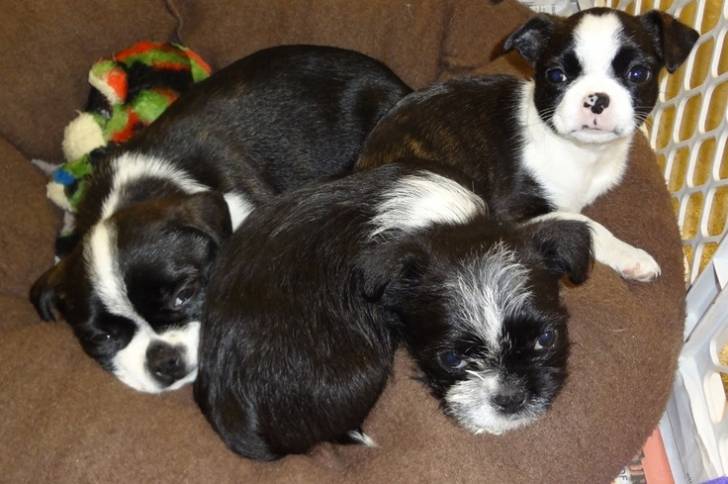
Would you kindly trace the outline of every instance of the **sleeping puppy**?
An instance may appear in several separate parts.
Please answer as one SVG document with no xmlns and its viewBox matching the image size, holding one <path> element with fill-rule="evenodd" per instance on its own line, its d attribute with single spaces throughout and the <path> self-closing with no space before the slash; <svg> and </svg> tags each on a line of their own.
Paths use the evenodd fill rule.
<svg viewBox="0 0 728 484">
<path fill-rule="evenodd" d="M 81 239 L 66 258 L 39 278 L 29 295 L 43 320 L 53 320 L 56 309 L 69 322 L 84 350 L 123 382 L 139 391 L 152 392 L 175 389 L 196 378 L 199 319 L 209 271 L 219 246 L 261 201 L 306 182 L 351 170 L 363 140 L 378 119 L 409 90 L 386 66 L 361 54 L 334 48 L 303 46 L 286 46 L 260 51 L 233 64 L 195 86 L 134 140 L 109 153 L 98 163 L 78 213 L 77 225 Z"/>
<path fill-rule="evenodd" d="M 660 275 L 659 265 L 649 254 L 618 239 L 603 226 L 578 212 L 623 179 L 633 133 L 651 112 L 658 95 L 658 75 L 662 67 L 673 73 L 689 54 L 699 34 L 666 14 L 654 10 L 638 17 L 610 9 L 598 8 L 580 12 L 568 18 L 539 14 L 506 39 L 504 48 L 517 50 L 536 68 L 533 82 L 502 76 L 450 80 L 409 95 L 382 119 L 368 139 L 358 162 L 358 168 L 367 168 L 413 156 L 446 164 L 472 179 L 475 192 L 484 197 L 495 218 L 517 222 L 550 218 L 585 221 L 593 231 L 595 258 L 629 279 L 646 282 Z"/>
<path fill-rule="evenodd" d="M 195 399 L 211 424 L 233 451 L 248 458 L 270 460 L 292 453 L 304 453 L 320 441 L 373 443 L 360 426 L 379 396 L 390 373 L 396 344 L 403 338 L 417 362 L 425 380 L 448 414 L 473 432 L 499 433 L 531 422 L 547 409 L 565 379 L 568 348 L 565 309 L 559 301 L 559 279 L 566 274 L 576 283 L 585 280 L 589 266 L 591 238 L 585 223 L 555 220 L 519 227 L 492 221 L 482 200 L 452 177 L 409 164 L 389 164 L 334 181 L 287 193 L 256 209 L 226 243 L 216 261 L 208 288 L 199 353 L 199 373 L 194 385 Z"/>
</svg>

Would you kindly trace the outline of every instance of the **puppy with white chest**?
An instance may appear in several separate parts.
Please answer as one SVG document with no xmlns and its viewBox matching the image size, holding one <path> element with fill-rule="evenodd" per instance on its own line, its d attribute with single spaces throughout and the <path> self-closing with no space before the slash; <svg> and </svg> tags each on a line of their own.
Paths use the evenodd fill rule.
<svg viewBox="0 0 728 484">
<path fill-rule="evenodd" d="M 577 283 L 585 280 L 589 268 L 591 239 L 586 224 L 572 221 L 546 221 L 522 227 L 490 219 L 483 201 L 449 172 L 412 160 L 405 164 L 390 164 L 323 184 L 286 193 L 256 209 L 226 243 L 215 264 L 208 289 L 199 354 L 199 373 L 194 385 L 196 402 L 230 449 L 248 458 L 270 460 L 292 453 L 303 453 L 322 441 L 372 444 L 360 427 L 382 391 L 390 373 L 397 344 L 404 340 L 430 389 L 440 400 L 445 412 L 471 431 L 497 433 L 530 423 L 545 412 L 565 380 L 568 348 L 567 314 L 559 299 L 559 281 L 565 274 Z"/>
<path fill-rule="evenodd" d="M 307 46 L 284 46 L 261 51 L 228 66 L 192 88 L 151 125 L 128 143 L 110 151 L 98 162 L 78 211 L 77 226 L 80 239 L 71 252 L 33 284 L 30 297 L 43 320 L 54 319 L 56 310 L 67 320 L 85 351 L 120 380 L 139 391 L 152 392 L 175 389 L 196 377 L 200 317 L 209 271 L 220 245 L 258 204 L 283 191 L 301 186 L 309 181 L 346 172 L 352 168 L 362 142 L 377 120 L 409 90 L 386 66 L 364 55 L 341 49 Z"/>
<path fill-rule="evenodd" d="M 506 75 L 450 80 L 407 96 L 379 123 L 366 142 L 357 165 L 364 169 L 412 156 L 451 166 L 472 180 L 473 189 L 485 199 L 495 218 L 519 222 L 550 218 L 586 221 L 594 234 L 594 257 L 631 280 L 648 281 L 660 275 L 659 264 L 646 252 L 618 239 L 605 227 L 578 212 L 619 183 L 624 175 L 632 136 L 654 107 L 658 94 L 658 75 L 662 67 L 673 73 L 689 54 L 699 34 L 670 16 L 654 10 L 638 17 L 607 8 L 594 8 L 563 18 L 538 14 L 505 40 L 505 50 L 516 49 L 535 69 L 533 81 L 523 81 Z"/>
</svg>

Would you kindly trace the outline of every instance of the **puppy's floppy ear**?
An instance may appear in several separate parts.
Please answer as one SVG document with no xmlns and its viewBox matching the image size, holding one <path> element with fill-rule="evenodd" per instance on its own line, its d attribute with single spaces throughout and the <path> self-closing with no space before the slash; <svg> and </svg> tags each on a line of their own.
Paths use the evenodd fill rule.
<svg viewBox="0 0 728 484">
<path fill-rule="evenodd" d="M 673 73 L 683 63 L 690 53 L 699 36 L 698 32 L 679 21 L 670 15 L 657 10 L 652 10 L 639 17 L 640 22 L 650 35 L 657 51 L 668 72 Z"/>
<path fill-rule="evenodd" d="M 526 234 L 528 248 L 534 251 L 541 259 L 548 271 L 560 277 L 566 275 L 573 284 L 581 284 L 587 279 L 592 261 L 592 238 L 590 228 L 583 222 L 567 220 L 545 220 L 545 221 L 529 224 L 524 227 Z"/>
<path fill-rule="evenodd" d="M 42 320 L 47 321 L 56 321 L 55 312 L 59 311 L 59 304 L 61 297 L 61 289 L 66 276 L 68 262 L 68 258 L 65 258 L 41 275 L 32 286 L 29 293 L 29 298 Z"/>
<path fill-rule="evenodd" d="M 197 231 L 208 237 L 218 246 L 232 233 L 232 225 L 228 207 L 222 194 L 214 191 L 205 191 L 189 195 L 178 208 L 176 222 L 185 228 Z"/>
<path fill-rule="evenodd" d="M 409 289 L 417 285 L 420 281 L 430 261 L 429 253 L 425 247 L 413 242 L 402 243 L 392 242 L 385 242 L 365 252 L 358 258 L 357 265 L 358 272 L 361 276 L 361 286 L 364 298 L 371 302 L 378 302 L 389 307 L 396 306 L 401 297 L 407 293 Z"/>
<path fill-rule="evenodd" d="M 553 16 L 546 14 L 539 14 L 531 19 L 517 30 L 508 36 L 505 41 L 503 47 L 506 52 L 515 49 L 533 66 L 537 63 L 545 46 L 553 31 L 557 19 Z"/>
</svg>

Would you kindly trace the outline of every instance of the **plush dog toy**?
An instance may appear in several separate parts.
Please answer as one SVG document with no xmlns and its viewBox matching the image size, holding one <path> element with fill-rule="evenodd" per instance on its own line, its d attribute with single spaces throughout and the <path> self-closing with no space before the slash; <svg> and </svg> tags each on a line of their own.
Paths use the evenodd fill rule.
<svg viewBox="0 0 728 484">
<path fill-rule="evenodd" d="M 73 231 L 73 214 L 85 190 L 85 180 L 91 172 L 97 155 L 110 144 L 124 143 L 130 139 L 140 130 L 152 122 L 191 85 L 210 76 L 211 68 L 199 55 L 187 48 L 177 44 L 142 41 L 105 59 L 101 59 L 91 67 L 88 78 L 91 88 L 86 109 L 66 126 L 62 144 L 65 162 L 59 166 L 38 161 L 34 162 L 50 174 L 52 179 L 47 186 L 47 195 L 56 204 L 67 212 L 61 238 Z"/>
</svg>

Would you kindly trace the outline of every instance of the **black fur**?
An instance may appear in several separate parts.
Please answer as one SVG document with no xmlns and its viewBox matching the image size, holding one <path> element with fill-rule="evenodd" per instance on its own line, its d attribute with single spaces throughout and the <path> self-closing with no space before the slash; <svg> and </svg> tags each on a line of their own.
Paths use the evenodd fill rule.
<svg viewBox="0 0 728 484">
<path fill-rule="evenodd" d="M 523 306 L 517 321 L 507 322 L 507 337 L 513 336 L 507 355 L 530 353 L 534 340 L 545 327 L 558 328 L 559 339 L 551 349 L 530 361 L 531 371 L 544 370 L 529 380 L 530 396 L 549 399 L 558 389 L 565 374 L 564 362 L 568 344 L 563 323 L 567 315 L 558 298 L 558 281 L 565 273 L 580 281 L 588 271 L 590 235 L 583 223 L 542 224 L 520 228 L 496 222 L 481 213 L 465 225 L 438 224 L 412 233 L 396 229 L 370 237 L 379 204 L 404 177 L 427 173 L 417 161 L 402 164 L 391 164 L 334 181 L 286 193 L 254 211 L 228 241 L 216 261 L 208 291 L 199 356 L 199 371 L 194 395 L 207 419 L 231 449 L 248 458 L 270 460 L 291 453 L 303 453 L 320 441 L 339 442 L 350 430 L 359 428 L 381 392 L 392 367 L 393 351 L 401 336 L 406 340 L 435 395 L 442 396 L 445 387 L 456 382 L 460 375 L 444 375 L 437 363 L 437 349 L 465 343 L 473 358 L 487 357 L 483 342 L 475 334 L 455 332 L 460 309 L 452 304 L 443 282 L 476 263 L 496 244 L 504 243 L 528 269 L 532 302 Z"/>
<path fill-rule="evenodd" d="M 171 181 L 149 175 L 129 184 L 120 196 L 119 204 L 109 221 L 117 230 L 118 261 L 131 303 L 156 332 L 183 325 L 199 317 L 208 270 L 218 247 L 231 231 L 229 214 L 221 194 L 231 192 L 240 194 L 253 206 L 283 191 L 298 187 L 316 179 L 350 171 L 364 138 L 381 116 L 409 90 L 386 66 L 361 54 L 336 48 L 307 46 L 283 46 L 260 51 L 236 62 L 195 85 L 152 124 L 129 143 L 103 151 L 78 210 L 77 229 L 80 241 L 61 262 L 40 277 L 31 289 L 30 298 L 43 320 L 53 319 L 57 309 L 73 327 L 85 350 L 107 368 L 119 348 L 124 348 L 136 326 L 131 320 L 120 321 L 102 305 L 88 275 L 83 256 L 90 230 L 100 221 L 102 205 L 109 195 L 115 171 L 112 161 L 127 153 L 156 157 L 189 174 L 196 183 L 210 187 L 208 194 L 188 194 Z M 192 294 L 181 311 L 171 309 L 181 290 L 185 296 Z"/>
<path fill-rule="evenodd" d="M 515 108 L 518 104 L 521 81 L 508 76 L 492 76 L 483 78 L 471 78 L 450 80 L 407 96 L 380 121 L 365 143 L 358 161 L 359 169 L 414 157 L 427 160 L 435 165 L 448 166 L 471 181 L 470 188 L 484 199 L 492 215 L 503 221 L 520 221 L 541 215 L 554 209 L 545 198 L 540 185 L 516 162 L 520 157 L 521 129 Z"/>
</svg>

